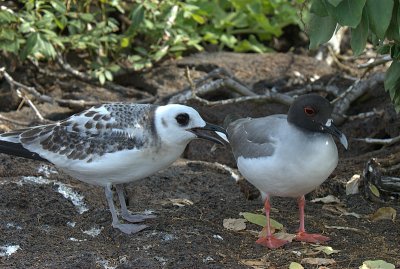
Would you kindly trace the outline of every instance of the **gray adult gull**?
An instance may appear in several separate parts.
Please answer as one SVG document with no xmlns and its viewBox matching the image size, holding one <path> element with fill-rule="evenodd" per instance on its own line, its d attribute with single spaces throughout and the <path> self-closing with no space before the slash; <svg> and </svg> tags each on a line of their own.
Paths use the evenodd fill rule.
<svg viewBox="0 0 400 269">
<path fill-rule="evenodd" d="M 298 198 L 300 225 L 295 240 L 310 242 L 325 242 L 330 238 L 317 234 L 310 234 L 305 231 L 304 218 L 305 195 L 315 189 L 326 180 L 338 164 L 338 152 L 333 137 L 337 138 L 347 150 L 348 144 L 345 135 L 336 128 L 331 118 L 332 107 L 328 100 L 316 94 L 309 94 L 298 97 L 290 107 L 288 115 L 278 114 L 260 118 L 243 118 L 230 123 L 227 128 L 227 136 L 237 163 L 238 168 L 242 175 L 257 188 L 259 189 L 263 196 L 267 221 L 265 237 L 260 237 L 256 242 L 269 248 L 277 248 L 289 242 L 272 236 L 270 226 L 270 197 L 274 196 Z"/>
</svg>

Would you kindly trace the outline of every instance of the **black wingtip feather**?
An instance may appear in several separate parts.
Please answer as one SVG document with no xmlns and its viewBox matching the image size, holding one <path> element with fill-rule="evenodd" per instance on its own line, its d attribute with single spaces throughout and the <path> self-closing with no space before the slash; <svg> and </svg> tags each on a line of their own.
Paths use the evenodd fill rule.
<svg viewBox="0 0 400 269">
<path fill-rule="evenodd" d="M 9 142 L 7 141 L 0 141 L 0 153 L 2 153 L 30 159 L 48 162 L 49 161 L 45 159 L 36 153 L 30 151 L 24 148 L 21 144 Z"/>
</svg>

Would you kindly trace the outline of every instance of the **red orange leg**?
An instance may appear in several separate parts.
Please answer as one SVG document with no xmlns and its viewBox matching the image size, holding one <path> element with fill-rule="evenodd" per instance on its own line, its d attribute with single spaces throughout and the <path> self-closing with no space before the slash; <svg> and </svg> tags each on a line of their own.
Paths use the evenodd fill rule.
<svg viewBox="0 0 400 269">
<path fill-rule="evenodd" d="M 304 218 L 305 197 L 304 196 L 299 197 L 298 202 L 300 223 L 299 230 L 295 238 L 295 240 L 300 241 L 312 243 L 322 243 L 331 240 L 327 237 L 319 234 L 312 234 L 306 233 L 305 229 Z"/>
<path fill-rule="evenodd" d="M 267 223 L 265 228 L 266 230 L 266 236 L 260 237 L 256 242 L 256 243 L 264 246 L 271 249 L 278 248 L 288 243 L 288 241 L 280 239 L 277 238 L 272 235 L 270 225 L 270 211 L 271 207 L 270 202 L 269 195 L 267 195 L 266 198 L 264 205 L 266 214 Z"/>
</svg>

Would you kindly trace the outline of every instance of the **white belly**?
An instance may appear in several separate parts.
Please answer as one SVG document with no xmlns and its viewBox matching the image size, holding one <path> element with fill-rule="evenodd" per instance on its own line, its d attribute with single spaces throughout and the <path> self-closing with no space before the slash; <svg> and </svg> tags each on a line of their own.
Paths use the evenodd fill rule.
<svg viewBox="0 0 400 269">
<path fill-rule="evenodd" d="M 279 149 L 275 151 L 273 156 L 262 158 L 254 158 L 246 159 L 242 157 L 238 157 L 238 166 L 239 170 L 245 178 L 261 191 L 272 196 L 291 197 L 297 197 L 310 192 L 316 188 L 324 181 L 328 178 L 337 165 L 338 159 L 338 155 L 336 146 L 331 136 L 317 133 L 313 139 L 305 139 L 296 145 L 299 147 L 295 148 L 287 143 L 280 141 Z"/>
<path fill-rule="evenodd" d="M 171 149 L 171 148 L 156 152 L 152 151 L 125 150 L 120 152 L 108 153 L 104 155 L 100 158 L 96 159 L 89 163 L 84 161 L 76 160 L 69 160 L 65 158 L 52 158 L 52 162 L 67 173 L 79 180 L 92 184 L 104 186 L 108 183 L 117 184 L 130 182 L 144 178 L 153 174 L 160 170 L 165 168 L 172 164 L 182 153 L 185 147 L 178 146 Z"/>
</svg>

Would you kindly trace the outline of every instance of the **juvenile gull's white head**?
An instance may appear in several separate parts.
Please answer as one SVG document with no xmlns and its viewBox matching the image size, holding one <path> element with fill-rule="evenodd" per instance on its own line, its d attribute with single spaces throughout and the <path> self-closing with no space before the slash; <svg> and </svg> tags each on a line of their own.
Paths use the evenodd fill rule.
<svg viewBox="0 0 400 269">
<path fill-rule="evenodd" d="M 195 109 L 187 106 L 176 104 L 170 104 L 168 105 L 158 107 L 155 112 L 155 127 L 160 138 L 164 143 L 172 145 L 172 144 L 176 144 L 180 145 L 189 143 L 192 140 L 198 138 L 202 138 L 222 144 L 220 141 L 213 137 L 200 132 L 202 130 L 218 131 L 223 132 L 225 130 L 217 126 L 206 123 Z"/>
</svg>

